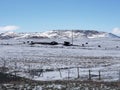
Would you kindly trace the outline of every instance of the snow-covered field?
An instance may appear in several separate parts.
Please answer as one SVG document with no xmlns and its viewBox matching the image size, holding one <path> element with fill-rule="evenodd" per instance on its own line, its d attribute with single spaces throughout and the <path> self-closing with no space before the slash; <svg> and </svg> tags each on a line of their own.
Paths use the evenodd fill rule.
<svg viewBox="0 0 120 90">
<path fill-rule="evenodd" d="M 18 71 L 17 75 L 36 80 L 55 80 L 72 79 L 76 79 L 78 76 L 78 68 L 76 67 L 79 67 L 79 72 L 80 78 L 81 80 L 88 79 L 89 72 L 87 71 L 91 70 L 92 78 L 97 80 L 98 78 L 98 71 L 102 72 L 101 73 L 101 80 L 105 80 L 110 81 L 119 80 L 120 78 L 120 72 L 119 74 L 120 66 L 120 39 L 118 38 L 102 38 L 90 39 L 86 38 L 80 39 L 79 38 L 74 40 L 74 43 L 76 46 L 50 45 L 30 45 L 26 42 L 29 41 L 45 41 L 49 42 L 52 41 L 56 41 L 60 43 L 62 43 L 65 41 L 70 41 L 71 43 L 71 39 L 14 39 L 4 40 L 0 40 L 0 67 L 4 66 L 9 68 L 9 73 L 14 71 L 14 70 Z M 33 70 L 35 71 L 38 70 L 36 75 L 34 72 L 34 75 L 29 72 Z M 39 70 L 43 70 L 43 74 L 40 74 Z M 98 47 L 99 44 L 102 47 Z M 24 42 L 26 43 L 24 45 L 23 42 Z M 81 45 L 84 44 L 84 47 Z"/>
</svg>

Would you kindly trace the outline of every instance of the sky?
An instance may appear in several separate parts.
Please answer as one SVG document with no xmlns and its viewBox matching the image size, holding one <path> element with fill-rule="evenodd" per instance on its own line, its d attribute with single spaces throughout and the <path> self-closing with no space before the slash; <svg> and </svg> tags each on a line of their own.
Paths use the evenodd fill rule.
<svg viewBox="0 0 120 90">
<path fill-rule="evenodd" d="M 77 30 L 75 29 L 84 30 L 95 30 L 100 31 L 111 32 L 115 34 L 120 35 L 120 0 L 0 0 L 0 32 L 10 31 L 21 32 L 42 32 L 52 30 Z"/>
</svg>

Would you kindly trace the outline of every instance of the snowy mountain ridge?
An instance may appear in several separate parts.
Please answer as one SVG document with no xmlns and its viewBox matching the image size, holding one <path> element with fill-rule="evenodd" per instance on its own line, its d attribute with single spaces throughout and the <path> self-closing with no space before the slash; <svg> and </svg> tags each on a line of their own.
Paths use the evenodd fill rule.
<svg viewBox="0 0 120 90">
<path fill-rule="evenodd" d="M 53 31 L 41 32 L 43 33 L 38 32 L 30 33 L 23 33 L 9 32 L 1 33 L 0 35 L 0 39 L 8 39 L 12 38 L 17 39 L 28 38 L 26 39 L 33 38 L 71 38 L 73 36 L 75 38 L 120 38 L 120 37 L 115 35 L 111 33 L 104 32 L 92 30 L 51 30 Z"/>
</svg>

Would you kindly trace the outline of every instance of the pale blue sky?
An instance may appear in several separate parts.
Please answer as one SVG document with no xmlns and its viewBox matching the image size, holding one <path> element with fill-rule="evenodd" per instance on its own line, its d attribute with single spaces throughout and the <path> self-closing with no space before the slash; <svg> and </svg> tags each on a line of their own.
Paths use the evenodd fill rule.
<svg viewBox="0 0 120 90">
<path fill-rule="evenodd" d="M 41 32 L 49 30 L 68 29 L 68 30 L 75 29 L 95 30 L 111 32 L 115 28 L 119 33 L 120 23 L 120 0 L 0 0 L 0 30 L 1 30 L 5 27 L 10 26 L 12 26 L 10 25 L 19 27 L 19 29 L 15 31 L 19 32 Z"/>
</svg>

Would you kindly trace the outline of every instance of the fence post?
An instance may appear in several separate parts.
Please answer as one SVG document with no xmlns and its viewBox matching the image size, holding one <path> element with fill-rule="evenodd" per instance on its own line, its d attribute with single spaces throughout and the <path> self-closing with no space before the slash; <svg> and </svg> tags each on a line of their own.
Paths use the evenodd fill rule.
<svg viewBox="0 0 120 90">
<path fill-rule="evenodd" d="M 7 61 L 3 60 L 4 62 L 3 63 L 2 72 L 5 72 L 6 66 L 6 62 Z"/>
<path fill-rule="evenodd" d="M 120 69 L 119 71 L 119 83 L 120 81 Z"/>
<path fill-rule="evenodd" d="M 17 62 L 14 63 L 15 67 L 14 69 L 15 69 L 14 73 L 15 71 L 15 77 L 16 75 L 17 70 L 16 72 L 17 66 Z"/>
<path fill-rule="evenodd" d="M 79 67 L 77 67 L 77 71 L 78 75 L 77 78 L 80 78 L 79 71 Z"/>
<path fill-rule="evenodd" d="M 44 74 L 43 76 L 44 71 L 43 68 L 41 74 L 43 78 Z"/>
<path fill-rule="evenodd" d="M 89 70 L 89 80 L 91 80 L 91 70 Z"/>
<path fill-rule="evenodd" d="M 68 81 L 70 77 L 70 69 L 68 67 Z"/>
<path fill-rule="evenodd" d="M 40 78 L 40 76 L 43 77 L 43 69 L 41 69 L 38 75 Z"/>
<path fill-rule="evenodd" d="M 99 80 L 101 80 L 101 71 L 99 69 Z"/>
<path fill-rule="evenodd" d="M 32 77 L 31 72 L 32 74 L 31 69 L 31 65 L 28 65 L 28 71 L 29 69 L 28 73 L 29 71 L 29 76 L 32 80 Z"/>
<path fill-rule="evenodd" d="M 61 79 L 62 77 L 62 75 L 60 69 L 58 69 L 58 70 L 60 74 Z"/>
</svg>

